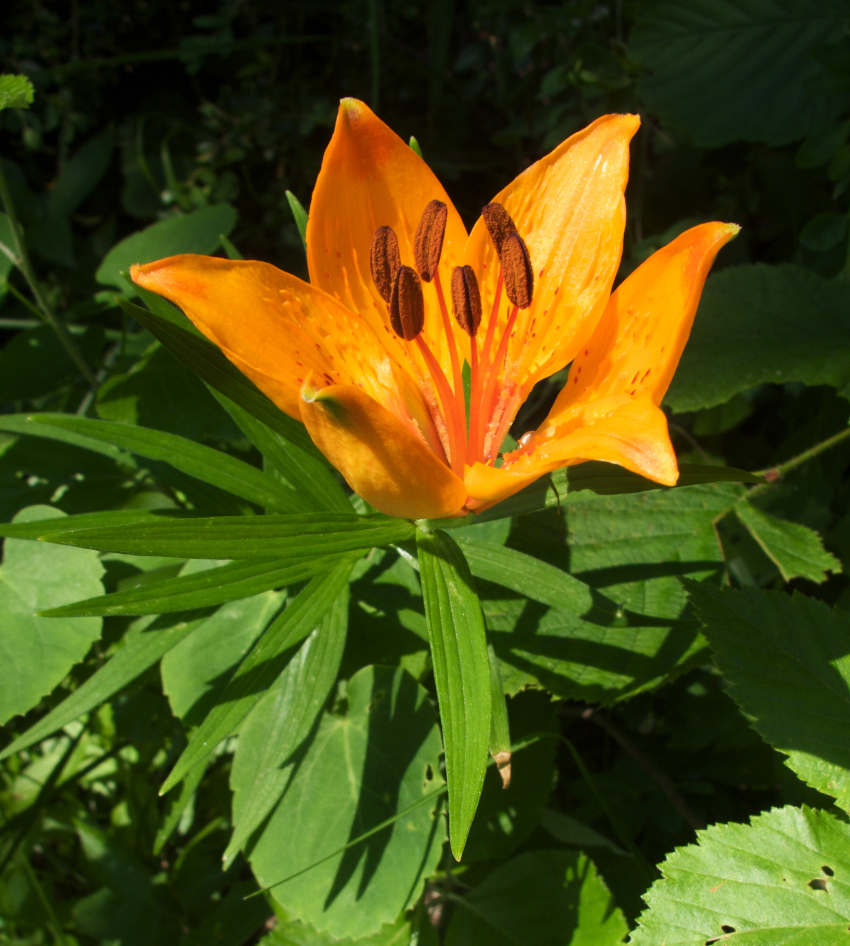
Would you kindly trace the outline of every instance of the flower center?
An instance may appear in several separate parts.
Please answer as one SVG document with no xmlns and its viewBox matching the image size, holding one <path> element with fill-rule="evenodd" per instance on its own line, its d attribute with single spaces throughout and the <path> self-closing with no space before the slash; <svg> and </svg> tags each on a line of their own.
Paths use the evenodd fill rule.
<svg viewBox="0 0 850 946">
<path fill-rule="evenodd" d="M 436 199 L 426 206 L 414 238 L 414 268 L 402 265 L 396 233 L 389 226 L 381 226 L 374 233 L 370 253 L 371 274 L 379 294 L 387 305 L 392 329 L 407 346 L 416 345 L 427 367 L 436 397 L 426 398 L 434 427 L 447 464 L 463 479 L 465 465 L 494 462 L 513 416 L 501 394 L 497 380 L 503 370 L 518 311 L 530 307 L 533 294 L 533 273 L 528 249 L 509 214 L 500 204 L 490 203 L 481 213 L 500 262 L 497 284 L 487 329 L 479 352 L 478 332 L 482 321 L 481 295 L 475 271 L 470 265 L 453 268 L 450 291 L 453 317 L 470 339 L 469 425 L 461 365 L 439 274 L 439 266 L 447 220 L 447 206 Z M 451 364 L 451 385 L 439 362 L 421 334 L 426 320 L 422 281 L 434 285 Z M 498 316 L 503 291 L 511 307 L 504 330 L 496 343 Z"/>
</svg>

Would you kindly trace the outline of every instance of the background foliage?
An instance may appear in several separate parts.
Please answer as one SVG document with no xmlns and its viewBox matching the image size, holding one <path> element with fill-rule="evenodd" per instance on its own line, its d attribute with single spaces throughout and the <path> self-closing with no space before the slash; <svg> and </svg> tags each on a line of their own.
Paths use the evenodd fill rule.
<svg viewBox="0 0 850 946">
<path fill-rule="evenodd" d="M 9 521 L 0 574 L 0 716 L 7 748 L 0 783 L 0 939 L 10 943 L 348 944 L 607 943 L 711 943 L 743 931 L 766 945 L 783 925 L 817 946 L 846 939 L 850 587 L 844 574 L 850 554 L 850 259 L 847 254 L 850 165 L 850 8 L 844 0 L 683 0 L 538 2 L 513 0 L 61 1 L 8 0 L 0 17 L 0 72 L 30 77 L 36 93 L 28 109 L 24 86 L 0 85 L 0 158 L 43 296 L 0 254 L 0 520 Z M 350 508 L 332 473 L 274 432 L 275 418 L 237 386 L 223 399 L 205 385 L 219 369 L 196 350 L 193 373 L 171 353 L 190 343 L 141 311 L 134 321 L 115 299 L 139 301 L 120 273 L 132 262 L 180 251 L 242 253 L 305 276 L 304 252 L 288 192 L 307 206 L 341 95 L 363 97 L 405 139 L 413 134 L 468 224 L 508 179 L 605 111 L 639 111 L 643 124 L 633 146 L 622 276 L 677 233 L 705 219 L 735 220 L 744 229 L 719 258 L 666 404 L 679 460 L 768 471 L 765 485 L 719 483 L 634 493 L 572 487 L 565 503 L 453 532 L 473 575 L 508 704 L 515 781 L 506 793 L 491 767 L 461 864 L 447 850 L 440 733 L 422 593 L 435 574 L 415 572 L 410 534 L 384 535 L 366 557 L 330 548 L 322 566 L 166 549 L 157 557 L 30 541 L 62 530 L 64 517 L 115 509 L 144 529 L 150 509 L 234 515 Z M 516 424 L 521 432 L 543 417 L 555 388 L 541 385 Z M 115 592 L 107 604 L 36 617 L 34 613 Z M 96 395 L 61 340 L 57 323 L 96 382 Z M 296 873 L 268 896 L 245 896 Z M 1 215 L 0 242 L 13 245 L 7 216 Z"/>
</svg>

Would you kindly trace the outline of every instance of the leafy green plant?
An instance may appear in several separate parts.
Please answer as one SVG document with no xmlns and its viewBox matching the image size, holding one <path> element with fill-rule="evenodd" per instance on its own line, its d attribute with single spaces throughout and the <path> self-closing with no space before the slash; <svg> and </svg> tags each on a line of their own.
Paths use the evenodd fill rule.
<svg viewBox="0 0 850 946">
<path fill-rule="evenodd" d="M 151 0 L 125 20 L 126 4 L 10 4 L 0 80 L 0 532 L 0 722 L 0 939 L 11 944 L 251 944 L 271 946 L 490 944 L 837 943 L 847 938 L 848 672 L 846 649 L 850 539 L 848 360 L 849 10 L 845 2 L 658 0 L 648 3 L 408 3 L 171 5 Z M 283 413 L 171 304 L 131 283 L 128 267 L 182 252 L 267 259 L 303 274 L 310 193 L 341 93 L 368 99 L 440 176 L 468 223 L 502 183 L 601 113 L 637 112 L 644 122 L 632 149 L 623 278 L 674 236 L 708 219 L 735 220 L 743 229 L 710 278 L 665 407 L 679 462 L 679 485 L 668 489 L 601 461 L 566 467 L 474 517 L 414 522 L 378 514 L 344 484 L 299 423 Z M 565 377 L 536 386 L 513 432 L 538 426 Z"/>
</svg>

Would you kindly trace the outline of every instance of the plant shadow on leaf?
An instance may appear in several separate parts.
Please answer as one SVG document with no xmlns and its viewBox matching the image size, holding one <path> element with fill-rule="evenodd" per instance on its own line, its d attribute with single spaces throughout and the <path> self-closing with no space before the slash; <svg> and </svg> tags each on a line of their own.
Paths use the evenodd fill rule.
<svg viewBox="0 0 850 946">
<path fill-rule="evenodd" d="M 413 678 L 406 673 L 401 675 L 397 689 L 388 689 L 386 680 L 374 678 L 367 710 L 368 717 L 366 747 L 360 794 L 348 840 L 353 840 L 386 820 L 387 810 L 394 811 L 398 809 L 400 783 L 391 784 L 384 780 L 387 754 L 392 751 L 393 765 L 405 772 L 433 727 L 433 708 L 423 701 L 417 706 L 417 686 Z M 395 826 L 391 825 L 345 852 L 325 901 L 326 910 L 332 904 L 340 892 L 350 881 L 362 858 L 364 864 L 357 891 L 357 900 L 362 896 L 378 868 Z M 432 843 L 430 837 L 422 856 L 426 855 Z M 433 819 L 432 834 L 436 829 L 437 819 Z"/>
</svg>

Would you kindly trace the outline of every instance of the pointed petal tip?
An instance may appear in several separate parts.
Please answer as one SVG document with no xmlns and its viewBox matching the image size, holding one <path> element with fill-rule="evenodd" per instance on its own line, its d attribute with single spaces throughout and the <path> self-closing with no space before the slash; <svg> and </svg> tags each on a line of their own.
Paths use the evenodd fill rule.
<svg viewBox="0 0 850 946">
<path fill-rule="evenodd" d="M 371 109 L 362 101 L 352 97 L 345 97 L 340 100 L 338 116 L 341 121 L 355 122 L 363 118 L 368 117 L 373 115 Z"/>
</svg>

